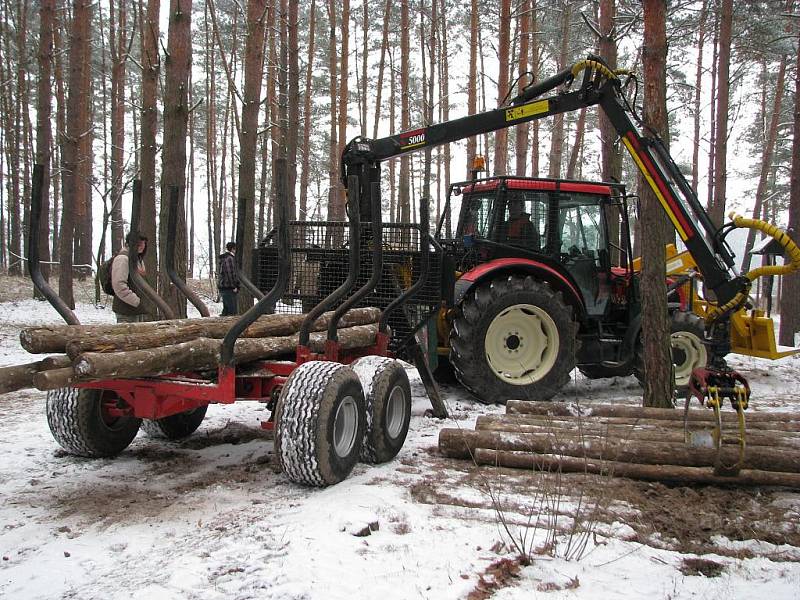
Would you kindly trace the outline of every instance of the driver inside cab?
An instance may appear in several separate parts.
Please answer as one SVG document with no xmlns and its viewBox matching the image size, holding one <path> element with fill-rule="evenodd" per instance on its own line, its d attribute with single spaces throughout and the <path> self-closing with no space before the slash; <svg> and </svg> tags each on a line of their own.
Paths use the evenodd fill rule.
<svg viewBox="0 0 800 600">
<path fill-rule="evenodd" d="M 531 249 L 538 250 L 539 246 L 538 234 L 535 230 L 531 222 L 529 213 L 524 212 L 524 204 L 523 200 L 513 199 L 508 201 L 508 220 L 506 224 L 506 239 L 507 243 L 525 247 Z"/>
</svg>

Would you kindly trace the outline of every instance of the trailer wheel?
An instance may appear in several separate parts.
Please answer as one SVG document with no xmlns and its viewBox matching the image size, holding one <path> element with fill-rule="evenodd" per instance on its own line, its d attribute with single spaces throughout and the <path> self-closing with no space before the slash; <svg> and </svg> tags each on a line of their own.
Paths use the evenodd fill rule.
<svg viewBox="0 0 800 600">
<path fill-rule="evenodd" d="M 411 412 L 411 396 L 409 380 L 405 370 L 397 360 L 380 357 L 368 356 L 355 361 L 350 365 L 359 377 L 364 390 L 366 405 L 366 423 L 365 434 L 360 456 L 362 462 L 374 464 L 387 462 L 393 459 L 402 448 L 408 432 Z"/>
<path fill-rule="evenodd" d="M 159 419 L 153 420 L 143 418 L 141 428 L 148 436 L 155 438 L 165 438 L 169 440 L 179 440 L 188 437 L 198 429 L 205 417 L 208 406 L 207 405 Z"/>
<path fill-rule="evenodd" d="M 572 315 L 572 309 L 564 301 L 560 293 L 554 292 L 547 283 L 513 275 L 499 278 L 478 286 L 467 294 L 454 321 L 450 339 L 450 360 L 459 381 L 482 402 L 504 404 L 508 398 L 541 401 L 552 399 L 568 381 L 575 364 L 576 336 L 577 326 Z"/>
<path fill-rule="evenodd" d="M 119 397 L 111 391 L 80 388 L 61 388 L 47 393 L 46 410 L 48 424 L 55 440 L 68 452 L 73 455 L 94 458 L 115 456 L 127 448 L 138 432 L 141 420 L 135 417 L 109 415 L 109 409 L 116 405 Z"/>
<path fill-rule="evenodd" d="M 366 417 L 364 394 L 359 378 L 350 367 L 338 363 L 323 361 L 311 361 L 301 365 L 290 375 L 280 395 L 276 408 L 275 451 L 282 469 L 291 481 L 320 487 L 335 484 L 345 479 L 358 461 L 364 436 Z"/>
</svg>

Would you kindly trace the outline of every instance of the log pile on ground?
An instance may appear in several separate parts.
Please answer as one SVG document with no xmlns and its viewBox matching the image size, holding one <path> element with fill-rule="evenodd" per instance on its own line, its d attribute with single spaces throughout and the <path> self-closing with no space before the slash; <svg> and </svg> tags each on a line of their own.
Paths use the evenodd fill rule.
<svg viewBox="0 0 800 600">
<path fill-rule="evenodd" d="M 173 373 L 213 370 L 217 368 L 223 338 L 238 317 L 220 317 L 109 325 L 72 325 L 25 328 L 20 334 L 21 346 L 31 353 L 59 353 L 53 356 L 24 365 L 0 368 L 0 393 L 31 387 L 47 391 L 79 382 L 88 382 L 106 379 L 148 377 Z M 234 346 L 234 362 L 238 364 L 287 356 L 292 358 L 299 341 L 298 331 L 306 315 L 273 314 L 262 316 L 245 330 Z M 339 322 L 338 337 L 341 347 L 347 350 L 371 346 L 375 343 L 380 310 L 376 308 L 359 308 L 348 311 Z M 322 314 L 313 325 L 310 343 L 313 352 L 323 352 L 328 329 L 333 312 Z"/>
<path fill-rule="evenodd" d="M 657 481 L 749 485 L 774 485 L 800 489 L 800 415 L 792 413 L 747 413 L 747 431 L 744 461 L 737 476 L 715 476 L 713 467 L 719 458 L 714 448 L 691 446 L 685 442 L 683 411 L 678 410 L 592 404 L 587 406 L 560 403 L 509 401 L 504 415 L 478 417 L 475 430 L 442 429 L 439 438 L 439 449 L 445 456 L 473 460 L 476 464 L 549 471 L 584 472 Z M 723 432 L 720 459 L 724 465 L 735 465 L 740 457 L 736 414 L 729 410 L 723 413 Z M 690 409 L 689 429 L 696 431 L 711 430 L 713 418 L 712 410 Z"/>
</svg>

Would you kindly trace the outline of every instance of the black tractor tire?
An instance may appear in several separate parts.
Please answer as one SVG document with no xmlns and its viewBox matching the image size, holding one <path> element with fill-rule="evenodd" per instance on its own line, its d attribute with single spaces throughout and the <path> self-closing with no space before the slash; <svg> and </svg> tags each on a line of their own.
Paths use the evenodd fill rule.
<svg viewBox="0 0 800 600">
<path fill-rule="evenodd" d="M 675 375 L 675 387 L 678 392 L 684 392 L 688 389 L 689 379 L 693 369 L 707 366 L 711 357 L 707 346 L 702 343 L 705 338 L 705 327 L 703 319 L 692 312 L 677 310 L 671 313 L 670 325 L 672 357 Z"/>
<path fill-rule="evenodd" d="M 482 402 L 504 404 L 509 399 L 544 401 L 552 398 L 567 384 L 575 364 L 577 326 L 570 306 L 565 303 L 560 293 L 553 291 L 547 283 L 532 278 L 511 275 L 499 277 L 477 286 L 466 295 L 454 320 L 450 338 L 450 361 L 461 384 Z"/>
<path fill-rule="evenodd" d="M 48 391 L 46 403 L 46 414 L 49 427 L 55 440 L 65 451 L 76 456 L 92 458 L 111 457 L 117 455 L 130 445 L 139 430 L 141 419 L 133 417 L 112 417 L 105 414 L 103 406 L 105 402 L 117 398 L 113 392 L 101 390 L 69 387 Z"/>
<path fill-rule="evenodd" d="M 188 437 L 198 429 L 205 417 L 208 406 L 206 405 L 156 420 L 146 419 L 142 420 L 141 428 L 149 437 L 158 438 L 165 438 L 172 441 L 179 440 Z"/>
<path fill-rule="evenodd" d="M 311 361 L 302 364 L 292 372 L 282 390 L 276 407 L 275 428 L 275 452 L 282 470 L 291 481 L 302 484 L 321 487 L 335 484 L 345 479 L 358 461 L 363 441 L 366 424 L 366 415 L 364 395 L 359 378 L 350 367 L 338 363 L 323 361 Z"/>
<path fill-rule="evenodd" d="M 366 428 L 360 455 L 361 462 L 373 464 L 385 463 L 393 459 L 402 448 L 408 432 L 411 412 L 411 394 L 409 381 L 405 370 L 398 361 L 388 358 L 369 356 L 358 359 L 350 365 L 361 381 L 366 401 Z"/>
<path fill-rule="evenodd" d="M 634 360 L 632 359 L 618 366 L 611 367 L 607 367 L 600 364 L 584 365 L 578 367 L 579 371 L 588 379 L 597 379 L 617 377 L 624 377 L 633 373 L 634 367 Z"/>
</svg>

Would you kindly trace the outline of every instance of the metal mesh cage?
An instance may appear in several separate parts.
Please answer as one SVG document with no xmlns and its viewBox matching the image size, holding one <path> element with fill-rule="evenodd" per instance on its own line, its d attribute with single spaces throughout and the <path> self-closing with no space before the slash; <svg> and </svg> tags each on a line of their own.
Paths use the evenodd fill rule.
<svg viewBox="0 0 800 600">
<path fill-rule="evenodd" d="M 335 221 L 309 222 L 293 221 L 290 225 L 290 246 L 291 274 L 288 290 L 276 307 L 277 312 L 306 313 L 345 282 L 349 271 L 349 257 L 350 239 L 348 223 Z M 379 282 L 374 291 L 358 302 L 355 306 L 374 306 L 384 309 L 405 290 L 419 280 L 422 269 L 422 257 L 419 226 L 412 224 L 384 224 L 381 238 L 383 246 L 383 266 Z M 439 307 L 441 298 L 441 254 L 430 248 L 427 281 L 409 301 L 392 313 L 389 323 L 392 328 L 392 347 L 396 349 L 405 344 L 416 329 Z M 278 272 L 278 250 L 273 236 L 267 236 L 254 253 L 252 281 L 263 291 L 269 290 L 276 281 Z M 371 223 L 361 223 L 361 242 L 358 277 L 354 285 L 341 300 L 331 308 L 335 308 L 370 279 L 372 268 L 372 246 Z"/>
</svg>

